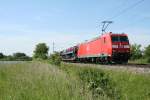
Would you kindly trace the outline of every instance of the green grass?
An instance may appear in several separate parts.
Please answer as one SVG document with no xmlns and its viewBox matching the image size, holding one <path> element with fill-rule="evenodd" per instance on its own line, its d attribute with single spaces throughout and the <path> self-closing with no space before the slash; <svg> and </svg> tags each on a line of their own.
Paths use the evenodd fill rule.
<svg viewBox="0 0 150 100">
<path fill-rule="evenodd" d="M 125 71 L 115 70 L 109 70 L 97 68 L 91 65 L 83 65 L 69 64 L 63 63 L 62 66 L 62 70 L 66 70 L 67 72 L 71 74 L 73 73 L 79 76 L 80 77 L 78 73 L 84 72 L 86 68 L 88 70 L 94 69 L 93 70 L 93 74 L 89 74 L 91 75 L 89 76 L 86 72 L 84 76 L 88 76 L 88 77 L 95 76 L 92 78 L 94 79 L 101 76 L 100 75 L 93 75 L 96 73 L 99 74 L 103 73 L 105 75 L 103 76 L 107 76 L 107 80 L 108 80 L 107 85 L 109 87 L 111 87 L 111 89 L 104 90 L 106 88 L 102 86 L 100 86 L 104 91 L 105 92 L 110 91 L 114 91 L 112 92 L 114 93 L 110 94 L 114 96 L 112 97 L 107 94 L 106 93 L 107 98 L 109 98 L 115 100 L 119 97 L 120 100 L 150 100 L 150 74 L 139 74 Z M 96 84 L 101 84 L 101 81 L 98 81 L 100 82 Z M 113 92 L 115 91 L 113 90 L 117 91 L 118 92 Z M 100 72 L 102 73 L 99 73 Z"/>
<path fill-rule="evenodd" d="M 80 81 L 76 80 L 76 77 L 70 77 L 65 73 L 57 68 L 57 67 L 46 64 L 41 63 L 37 62 L 23 62 L 25 63 L 11 64 L 0 64 L 0 100 L 86 100 L 92 98 L 92 97 L 88 91 L 84 94 L 81 93 L 82 89 L 82 84 L 80 84 Z"/>
<path fill-rule="evenodd" d="M 110 71 L 106 71 L 115 83 L 117 83 L 117 86 L 116 87 L 120 89 L 122 95 L 122 99 L 124 100 L 128 99 L 126 100 L 150 100 L 150 75 L 148 74 L 138 74 L 126 72 Z"/>
<path fill-rule="evenodd" d="M 123 71 L 117 70 L 109 70 L 97 68 L 92 65 L 82 65 L 70 64 L 62 63 L 61 66 L 56 66 L 48 64 L 47 65 L 47 61 L 43 61 L 45 62 L 25 62 L 5 64 L 0 64 L 0 100 L 97 100 L 150 100 L 150 74 L 140 74 Z"/>
<path fill-rule="evenodd" d="M 132 63 L 135 64 L 133 63 L 138 64 L 149 64 L 148 59 L 144 58 L 140 58 L 140 59 L 133 60 L 129 60 L 128 63 Z"/>
</svg>

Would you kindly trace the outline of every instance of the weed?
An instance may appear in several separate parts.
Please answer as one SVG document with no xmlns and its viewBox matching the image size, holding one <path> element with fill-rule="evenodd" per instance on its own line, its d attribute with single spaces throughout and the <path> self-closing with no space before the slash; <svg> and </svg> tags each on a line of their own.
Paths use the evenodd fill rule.
<svg viewBox="0 0 150 100">
<path fill-rule="evenodd" d="M 98 70 L 94 68 L 83 68 L 85 69 L 81 69 L 83 70 L 79 72 L 79 76 L 80 78 L 88 89 L 92 91 L 93 96 L 98 97 L 99 95 L 102 96 L 106 96 L 112 98 L 116 100 L 120 99 L 119 92 L 115 90 L 115 84 L 111 81 L 110 77 L 101 70 Z"/>
</svg>

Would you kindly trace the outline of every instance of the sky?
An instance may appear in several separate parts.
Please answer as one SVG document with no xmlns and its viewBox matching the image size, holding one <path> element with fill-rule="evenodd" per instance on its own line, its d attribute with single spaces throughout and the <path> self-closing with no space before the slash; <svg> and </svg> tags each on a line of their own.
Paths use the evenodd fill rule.
<svg viewBox="0 0 150 100">
<path fill-rule="evenodd" d="M 131 44 L 138 43 L 136 44 L 141 44 L 143 48 L 150 44 L 150 8 L 149 3 L 150 5 L 150 0 L 144 0 L 136 6 L 132 7 L 132 5 L 141 0 L 1 0 L 0 3 L 0 51 L 7 55 L 10 55 L 16 52 L 23 52 L 28 55 L 32 56 L 33 52 L 35 48 L 36 44 L 45 42 L 49 47 L 51 53 L 53 48 L 52 45 L 54 41 L 55 45 L 55 51 L 59 51 L 71 46 L 73 46 L 79 43 L 93 38 L 101 35 L 101 31 L 102 21 L 107 20 L 112 20 L 114 23 L 111 24 L 106 31 L 116 33 L 124 33 L 128 34 L 129 38 Z M 131 7 L 131 8 L 123 13 L 121 12 L 130 7 Z M 111 18 L 117 15 L 119 15 L 112 19 Z"/>
</svg>

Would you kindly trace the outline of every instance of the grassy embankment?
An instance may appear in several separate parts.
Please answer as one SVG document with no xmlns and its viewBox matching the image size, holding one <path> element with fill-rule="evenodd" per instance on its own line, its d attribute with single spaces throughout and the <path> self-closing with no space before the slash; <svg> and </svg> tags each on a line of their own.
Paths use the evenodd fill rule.
<svg viewBox="0 0 150 100">
<path fill-rule="evenodd" d="M 128 61 L 128 63 L 139 64 L 150 64 L 150 60 L 149 62 L 148 59 L 144 58 L 146 59 L 142 58 L 141 59 L 131 60 Z"/>
<path fill-rule="evenodd" d="M 97 99 L 104 100 L 139 100 L 148 100 L 150 97 L 150 79 L 148 74 L 137 74 L 126 72 L 122 72 L 110 70 L 107 70 L 96 68 L 90 65 L 91 66 L 84 66 L 80 67 L 73 64 L 70 64 L 62 63 L 60 67 L 52 66 L 54 65 L 45 64 L 37 62 L 23 62 L 25 63 L 11 64 L 0 64 L 0 99 L 3 100 L 61 100 L 93 100 Z"/>
<path fill-rule="evenodd" d="M 80 81 L 76 80 L 76 77 L 70 77 L 65 73 L 57 68 L 57 67 L 46 64 L 41 63 L 37 62 L 23 62 L 25 63 L 11 64 L 0 64 L 0 100 L 69 100 L 73 99 L 78 100 L 86 100 L 91 98 L 90 92 L 87 91 L 85 95 L 81 94 L 82 89 L 81 86 Z"/>
<path fill-rule="evenodd" d="M 81 65 L 79 68 L 79 65 L 73 64 L 69 64 L 64 63 L 63 62 L 62 69 L 67 71 L 67 72 L 71 74 L 74 73 L 74 74 L 80 76 L 78 77 L 83 77 L 85 78 L 84 81 L 85 82 L 89 84 L 90 84 L 90 80 L 96 84 L 100 84 L 104 82 L 98 77 L 101 77 L 107 80 L 108 81 L 105 81 L 107 85 L 104 86 L 102 85 L 99 86 L 107 96 L 108 96 L 112 99 L 116 99 L 117 98 L 121 100 L 150 100 L 150 74 L 145 74 L 133 73 L 125 71 L 115 70 L 108 70 L 97 68 L 91 65 Z M 99 83 L 96 83 L 97 80 L 99 80 Z M 105 86 L 108 87 L 110 88 L 105 88 Z M 88 79 L 90 77 L 93 79 Z M 101 74 L 103 74 L 104 75 L 99 75 Z M 96 74 L 94 74 L 95 72 Z M 98 75 L 96 75 L 97 73 Z M 80 74 L 81 73 L 83 74 Z M 95 77 L 92 77 L 93 76 Z"/>
</svg>

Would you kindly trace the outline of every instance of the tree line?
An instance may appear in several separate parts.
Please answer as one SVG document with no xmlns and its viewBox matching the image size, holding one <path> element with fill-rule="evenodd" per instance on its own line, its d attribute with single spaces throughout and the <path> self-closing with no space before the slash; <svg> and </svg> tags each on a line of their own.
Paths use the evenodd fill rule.
<svg viewBox="0 0 150 100">
<path fill-rule="evenodd" d="M 28 56 L 24 53 L 18 52 L 16 53 L 11 54 L 13 55 L 5 55 L 2 53 L 0 53 L 0 60 L 3 61 L 31 61 L 32 59 L 33 58 Z"/>
<path fill-rule="evenodd" d="M 137 60 L 142 60 L 148 63 L 150 63 L 150 45 L 149 45 L 143 49 L 140 47 L 143 47 L 139 44 L 135 44 L 131 45 L 131 55 L 130 60 L 134 60 L 132 61 Z"/>
<path fill-rule="evenodd" d="M 9 55 L 7 56 L 2 53 L 0 53 L 0 60 L 8 60 L 10 61 L 15 60 L 20 61 L 18 60 L 27 61 L 31 61 L 32 59 L 41 60 L 46 60 L 48 59 L 52 62 L 50 63 L 58 64 L 59 64 L 59 63 L 61 59 L 59 55 L 59 52 L 55 52 L 52 54 L 48 55 L 49 47 L 45 44 L 47 43 L 40 43 L 35 46 L 35 50 L 32 52 L 34 53 L 32 57 L 27 56 L 25 53 L 21 53 L 19 52 L 12 54 L 14 55 Z M 131 61 L 140 60 L 144 60 L 146 62 L 150 63 L 150 45 L 149 45 L 143 49 L 142 50 L 142 46 L 139 44 L 133 44 L 129 47 L 131 47 L 131 54 L 130 59 Z"/>
</svg>

